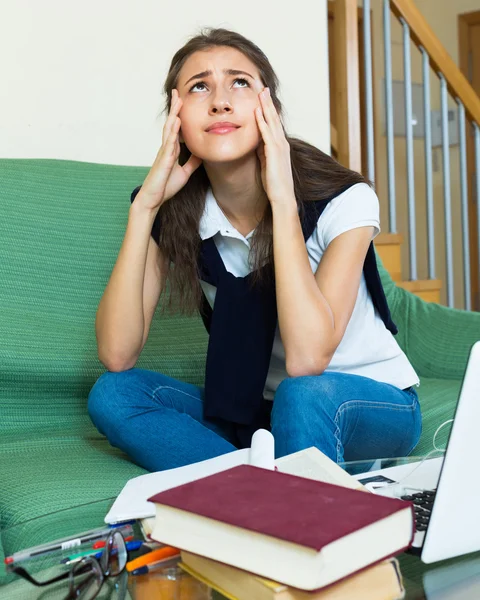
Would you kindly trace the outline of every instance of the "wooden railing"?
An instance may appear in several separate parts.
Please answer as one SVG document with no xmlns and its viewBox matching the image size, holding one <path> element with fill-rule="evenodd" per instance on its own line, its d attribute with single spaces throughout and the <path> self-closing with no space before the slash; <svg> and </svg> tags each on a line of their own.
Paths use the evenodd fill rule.
<svg viewBox="0 0 480 600">
<path fill-rule="evenodd" d="M 417 281 L 415 169 L 412 99 L 412 88 L 410 46 L 412 41 L 422 56 L 425 124 L 425 166 L 427 226 L 428 252 L 429 280 L 435 280 L 435 213 L 432 168 L 432 143 L 430 117 L 430 72 L 434 72 L 439 77 L 441 95 L 442 147 L 445 230 L 445 264 L 447 299 L 449 306 L 455 306 L 454 279 L 454 258 L 452 238 L 452 203 L 460 203 L 462 218 L 464 285 L 464 307 L 480 310 L 480 207 L 480 98 L 448 53 L 412 0 L 363 0 L 363 22 L 356 0 L 335 0 L 329 3 L 329 13 L 333 12 L 333 27 L 334 45 L 330 47 L 332 59 L 330 64 L 335 76 L 334 102 L 336 137 L 332 128 L 332 144 L 337 160 L 351 169 L 361 172 L 375 182 L 375 152 L 372 81 L 371 3 L 378 2 L 383 11 L 385 66 L 386 151 L 388 182 L 389 232 L 396 234 L 396 205 L 391 53 L 390 18 L 391 13 L 400 21 L 403 33 L 405 127 L 407 202 L 400 210 L 408 212 L 409 280 Z M 460 173 L 459 192 L 452 196 L 450 188 L 450 150 L 448 130 L 448 93 L 452 96 L 458 106 Z M 364 58 L 359 62 L 359 34 L 363 34 Z"/>
<path fill-rule="evenodd" d="M 334 63 L 336 83 L 336 96 L 334 100 L 337 108 L 337 114 L 341 115 L 336 124 L 336 150 L 337 160 L 342 164 L 356 171 L 362 171 L 361 158 L 361 151 L 359 93 L 360 88 L 359 79 L 358 34 L 357 0 L 337 0 L 334 4 Z"/>
<path fill-rule="evenodd" d="M 335 16 L 334 23 L 335 49 L 334 64 L 337 90 L 335 100 L 338 113 L 348 117 L 339 119 L 336 125 L 336 151 L 339 162 L 353 169 L 360 170 L 362 148 L 360 135 L 359 86 L 359 56 L 358 49 L 359 41 L 357 0 L 336 0 L 332 3 Z M 468 81 L 435 35 L 432 29 L 412 0 L 390 0 L 391 9 L 397 18 L 402 18 L 410 25 L 412 39 L 418 48 L 423 47 L 429 55 L 433 68 L 443 73 L 450 93 L 461 100 L 464 105 L 469 119 L 480 123 L 480 99 Z"/>
<path fill-rule="evenodd" d="M 397 18 L 403 18 L 409 25 L 412 40 L 419 48 L 423 47 L 429 56 L 432 67 L 443 74 L 447 83 L 448 90 L 454 97 L 458 97 L 464 105 L 469 119 L 480 124 L 480 99 L 466 78 L 450 56 L 412 0 L 390 0 L 391 9 Z"/>
</svg>

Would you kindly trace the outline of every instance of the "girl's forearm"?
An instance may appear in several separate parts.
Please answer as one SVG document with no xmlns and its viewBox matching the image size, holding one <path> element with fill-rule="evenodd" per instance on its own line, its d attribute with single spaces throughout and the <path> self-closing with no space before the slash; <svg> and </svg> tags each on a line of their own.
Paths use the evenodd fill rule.
<svg viewBox="0 0 480 600">
<path fill-rule="evenodd" d="M 309 375 L 322 373 L 328 365 L 331 355 L 329 351 L 334 331 L 334 321 L 332 312 L 317 283 L 309 261 L 295 199 L 278 204 L 272 204 L 273 222 L 273 240 L 277 304 L 279 327 L 286 354 L 286 366 L 289 376 Z"/>
<path fill-rule="evenodd" d="M 133 363 L 141 349 L 144 327 L 143 293 L 146 263 L 150 234 L 155 215 L 152 211 L 142 208 L 138 203 L 133 203 L 130 208 L 126 233 L 115 264 L 97 310 L 95 326 L 99 359 L 109 370 L 123 370 Z"/>
</svg>

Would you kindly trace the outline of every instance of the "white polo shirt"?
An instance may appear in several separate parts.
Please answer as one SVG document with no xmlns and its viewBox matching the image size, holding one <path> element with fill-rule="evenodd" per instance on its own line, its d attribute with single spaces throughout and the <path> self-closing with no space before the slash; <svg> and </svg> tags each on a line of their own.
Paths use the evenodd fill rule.
<svg viewBox="0 0 480 600">
<path fill-rule="evenodd" d="M 375 309 L 362 274 L 359 290 L 353 311 L 342 340 L 336 350 L 326 371 L 349 373 L 363 376 L 404 389 L 413 385 L 419 385 L 419 378 L 407 358 Z M 328 245 L 334 238 L 347 231 L 361 226 L 373 226 L 375 230 L 372 239 L 380 232 L 379 213 L 379 203 L 376 193 L 366 184 L 359 182 L 329 202 L 319 220 L 316 228 L 306 243 L 309 260 L 314 273 Z M 200 222 L 199 231 L 201 239 L 213 238 L 227 271 L 238 277 L 244 277 L 251 272 L 249 262 L 250 244 L 254 231 L 244 237 L 229 221 L 217 203 L 210 187 L 206 197 L 205 209 Z M 277 387 L 288 375 L 286 370 L 285 351 L 277 324 L 269 369 L 264 392 L 264 398 L 273 399 Z M 201 280 L 201 285 L 209 304 L 213 307 L 216 291 L 216 287 Z"/>
</svg>

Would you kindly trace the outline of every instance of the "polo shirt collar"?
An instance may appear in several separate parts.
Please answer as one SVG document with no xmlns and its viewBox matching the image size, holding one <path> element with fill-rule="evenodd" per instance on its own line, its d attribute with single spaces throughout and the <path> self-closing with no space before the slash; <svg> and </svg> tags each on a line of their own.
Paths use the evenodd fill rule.
<svg viewBox="0 0 480 600">
<path fill-rule="evenodd" d="M 219 206 L 213 194 L 212 188 L 209 187 L 206 194 L 205 208 L 199 223 L 199 233 L 202 240 L 212 237 L 219 233 L 225 237 L 233 237 L 244 240 L 249 240 L 253 235 L 253 230 L 245 237 L 237 231 L 235 227 L 231 224 Z"/>
</svg>

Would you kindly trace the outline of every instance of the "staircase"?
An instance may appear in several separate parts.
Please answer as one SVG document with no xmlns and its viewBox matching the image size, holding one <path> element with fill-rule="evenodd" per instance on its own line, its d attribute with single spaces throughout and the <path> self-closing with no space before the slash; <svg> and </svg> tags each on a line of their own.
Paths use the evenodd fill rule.
<svg viewBox="0 0 480 600">
<path fill-rule="evenodd" d="M 382 261 L 383 265 L 389 273 L 396 285 L 413 293 L 428 302 L 441 303 L 441 296 L 442 282 L 438 279 L 417 280 L 413 281 L 404 279 L 402 275 L 402 264 L 401 247 L 404 241 L 403 235 L 390 233 L 380 233 L 374 240 L 375 248 Z M 331 123 L 331 145 L 332 155 L 336 157 L 337 151 L 337 132 L 335 126 Z"/>
<path fill-rule="evenodd" d="M 331 107 L 331 137 L 332 155 L 342 164 L 365 175 L 375 186 L 383 205 L 381 222 L 382 232 L 375 240 L 375 247 L 384 265 L 397 285 L 430 302 L 444 303 L 451 307 L 480 310 L 480 99 L 420 13 L 413 0 L 362 0 L 360 7 L 355 0 L 329 0 L 329 44 Z M 393 122 L 391 22 L 400 24 L 403 38 L 404 95 L 406 171 L 395 174 L 399 169 Z M 442 132 L 441 151 L 443 190 L 433 186 L 430 80 L 440 82 Z M 422 71 L 425 163 L 420 164 L 415 154 L 418 150 L 418 140 L 414 142 L 413 128 L 411 51 Z M 450 183 L 449 98 L 455 101 L 458 110 L 460 168 L 458 178 Z M 372 16 L 375 9 L 377 33 L 380 28 L 378 15 L 383 15 L 383 49 L 384 73 L 379 72 L 372 58 Z M 378 130 L 378 115 L 375 111 L 375 86 L 384 78 L 386 134 Z M 387 157 L 387 178 L 375 178 L 376 154 Z M 452 224 L 452 212 L 462 215 L 461 237 Z M 419 226 L 416 222 L 417 210 L 426 211 L 426 222 Z M 422 167 L 424 171 L 426 188 L 419 191 L 414 182 L 420 180 Z M 419 279 L 416 272 L 427 269 L 428 260 L 428 279 Z M 429 242 L 417 250 L 417 239 Z M 437 224 L 440 214 L 444 219 L 444 227 Z M 458 285 L 459 270 L 462 276 L 462 284 Z M 437 278 L 439 270 L 444 281 Z M 457 256 L 461 245 L 462 257 Z"/>
<path fill-rule="evenodd" d="M 374 241 L 376 250 L 381 259 L 384 266 L 398 287 L 405 289 L 413 293 L 428 302 L 440 303 L 442 282 L 437 279 L 433 279 L 409 281 L 402 278 L 401 251 L 401 246 L 403 242 L 403 236 L 399 234 L 380 233 Z"/>
<path fill-rule="evenodd" d="M 441 303 L 441 296 L 442 282 L 438 279 L 433 279 L 409 281 L 402 277 L 402 264 L 401 247 L 404 241 L 402 234 L 380 233 L 374 240 L 375 248 L 382 261 L 383 265 L 389 273 L 396 285 L 413 293 L 428 302 Z M 332 123 L 330 127 L 331 141 L 331 147 L 332 155 L 337 157 L 338 140 L 335 126 Z"/>
</svg>

